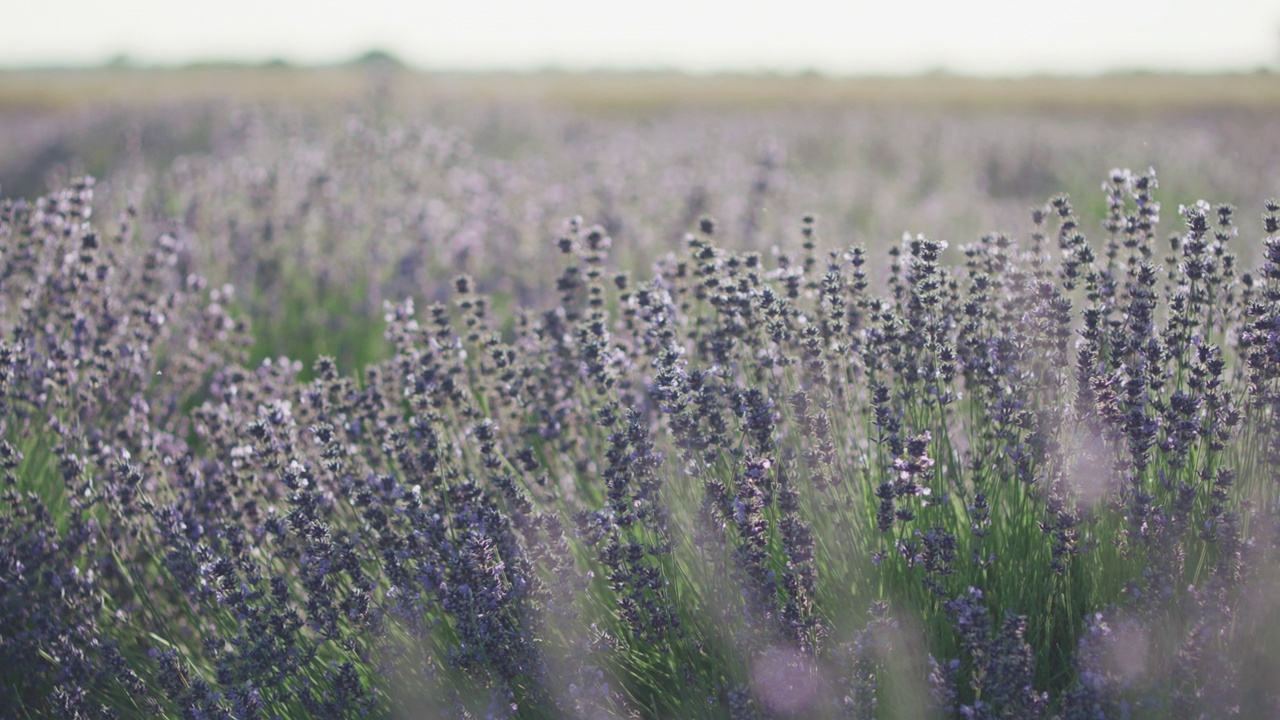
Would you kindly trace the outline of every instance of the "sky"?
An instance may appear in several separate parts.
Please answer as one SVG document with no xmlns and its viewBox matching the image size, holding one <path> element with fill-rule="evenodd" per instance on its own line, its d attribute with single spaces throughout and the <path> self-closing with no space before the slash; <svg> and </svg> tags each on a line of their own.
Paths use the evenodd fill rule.
<svg viewBox="0 0 1280 720">
<path fill-rule="evenodd" d="M 141 64 L 173 64 L 213 60 L 260 61 L 279 57 L 297 63 L 336 63 L 375 48 L 386 50 L 415 66 L 430 69 L 677 69 L 695 73 L 723 71 L 816 71 L 833 74 L 908 74 L 940 70 L 977 75 L 1088 74 L 1115 70 L 1250 71 L 1263 67 L 1280 69 L 1280 0 L 1069 0 L 1061 2 L 1038 0 L 886 0 L 870 3 L 853 0 L 725 0 L 717 3 L 688 0 L 520 0 L 199 0 L 0 0 L 0 66 L 95 64 L 122 54 Z"/>
</svg>

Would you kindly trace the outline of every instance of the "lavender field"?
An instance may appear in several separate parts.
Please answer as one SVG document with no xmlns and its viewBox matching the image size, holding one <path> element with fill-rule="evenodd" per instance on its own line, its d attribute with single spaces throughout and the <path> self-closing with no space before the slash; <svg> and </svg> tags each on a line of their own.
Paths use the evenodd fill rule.
<svg viewBox="0 0 1280 720">
<path fill-rule="evenodd" d="M 377 76 L 352 93 L 59 103 L 0 89 L 0 703 L 0 718 L 1271 718 L 1280 709 L 1280 203 L 1280 120 L 1272 105 L 1222 94 L 1199 102 L 1163 89 L 1052 104 L 995 94 L 978 104 L 910 95 L 662 95 L 660 90 L 548 96 L 500 83 L 481 92 L 403 87 Z"/>
</svg>

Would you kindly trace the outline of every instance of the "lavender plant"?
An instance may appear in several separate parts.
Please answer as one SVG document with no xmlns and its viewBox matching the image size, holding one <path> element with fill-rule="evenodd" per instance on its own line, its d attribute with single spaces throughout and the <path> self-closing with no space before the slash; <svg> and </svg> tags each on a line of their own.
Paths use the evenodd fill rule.
<svg viewBox="0 0 1280 720">
<path fill-rule="evenodd" d="M 214 156 L 179 159 L 150 199 L 180 213 L 163 231 L 134 207 L 109 224 L 93 217 L 95 183 L 85 177 L 43 198 L 0 202 L 0 538 L 0 715 L 19 717 L 922 717 L 1260 717 L 1278 709 L 1264 669 L 1274 666 L 1280 361 L 1280 206 L 1266 204 L 1256 272 L 1243 272 L 1236 209 L 1196 202 L 1178 209 L 1179 230 L 1163 239 L 1155 172 L 1111 171 L 1092 219 L 1061 194 L 1032 211 L 1025 238 L 997 232 L 956 248 L 928 235 L 904 236 L 879 274 L 866 246 L 827 248 L 825 220 L 804 215 L 787 245 L 760 253 L 771 220 L 758 209 L 784 185 L 784 148 L 761 145 L 741 222 L 719 224 L 688 207 L 682 243 L 665 254 L 626 246 L 626 221 L 569 217 L 522 269 L 496 255 L 529 231 L 492 186 L 525 181 L 472 163 L 466 145 L 448 133 L 406 134 L 353 123 L 334 147 L 296 146 L 272 169 Z M 387 206 L 362 207 L 335 189 L 339 182 L 368 182 Z M 439 182 L 448 187 L 433 200 L 407 208 L 401 184 Z M 375 348 L 364 315 L 381 307 Z M 368 155 L 396 157 L 391 167 L 365 167 Z M 605 185 L 603 206 L 625 204 Z M 423 247 L 400 242 L 413 226 Z M 325 327 L 322 336 L 276 330 Z"/>
</svg>

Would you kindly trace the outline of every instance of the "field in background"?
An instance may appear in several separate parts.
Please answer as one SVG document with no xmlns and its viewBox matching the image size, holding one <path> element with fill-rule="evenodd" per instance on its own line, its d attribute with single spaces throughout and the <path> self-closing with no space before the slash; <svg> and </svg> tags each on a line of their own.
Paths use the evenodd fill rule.
<svg viewBox="0 0 1280 720">
<path fill-rule="evenodd" d="M 618 243 L 626 267 L 644 268 L 673 248 L 704 213 L 722 222 L 722 241 L 741 249 L 795 248 L 801 215 L 817 214 L 824 236 L 840 244 L 865 243 L 876 261 L 906 232 L 947 239 L 954 248 L 992 232 L 1021 233 L 1032 209 L 1059 192 L 1071 196 L 1089 219 L 1105 211 L 1098 183 L 1111 167 L 1157 168 L 1166 207 L 1228 198 L 1242 209 L 1242 227 L 1256 226 L 1259 207 L 1280 186 L 1280 76 L 1270 74 L 1215 76 L 1118 75 L 1092 78 L 975 79 L 943 75 L 903 78 L 848 78 L 632 73 L 428 74 L 375 62 L 323 69 L 211 66 L 169 70 L 115 69 L 0 72 L 0 195 L 32 198 L 86 173 L 99 178 L 100 212 L 117 213 L 134 201 L 155 234 L 178 220 L 201 231 L 204 248 L 222 247 L 236 222 L 244 186 L 218 189 L 226 207 L 206 226 L 195 213 L 212 211 L 192 192 L 174 192 L 189 181 L 189 168 L 232 161 L 271 177 L 315 174 L 314 162 L 333 162 L 348 169 L 372 162 L 368 178 L 332 178 L 349 216 L 359 217 L 352 234 L 376 249 L 391 235 L 394 251 L 359 259 L 362 314 L 377 318 L 389 262 L 420 268 L 398 294 L 439 273 L 466 271 L 519 299 L 529 289 L 485 258 L 493 252 L 549 274 L 558 271 L 543 258 L 546 244 L 572 215 L 605 227 Z M 376 215 L 420 215 L 427 220 L 390 231 Z M 463 159 L 415 157 L 439 144 L 463 148 Z M 213 274 L 217 281 L 251 282 L 243 267 Z M 359 139 L 362 129 L 400 139 L 374 147 Z M 398 245 L 429 237 L 426 261 Z M 1252 262 L 1255 248 L 1241 247 L 1242 260 Z M 258 328 L 274 327 L 275 319 L 261 317 Z M 422 204 L 450 209 L 440 217 Z M 206 249 L 205 261 L 222 263 Z"/>
<path fill-rule="evenodd" d="M 1086 78 L 1044 77 L 985 79 L 938 74 L 915 77 L 834 78 L 818 75 L 721 75 L 695 76 L 664 72 L 532 73 L 424 73 L 373 66 L 322 69 L 213 67 L 178 69 L 37 70 L 0 72 L 0 112 L 50 112 L 73 110 L 100 103 L 130 104 L 219 99 L 247 102 L 356 102 L 366 97 L 371 84 L 385 84 L 399 98 L 409 101 L 467 100 L 538 101 L 584 111 L 639 112 L 694 106 L 726 108 L 892 106 L 934 109 L 1153 112 L 1238 109 L 1267 110 L 1280 107 L 1280 75 L 1269 73 L 1209 75 L 1118 74 Z"/>
<path fill-rule="evenodd" d="M 1038 202 L 1052 192 L 1092 193 L 1098 175 L 1113 165 L 1171 170 L 1182 179 L 1172 193 L 1178 202 L 1237 187 L 1220 185 L 1216 173 L 1181 173 L 1182 156 L 1197 154 L 1192 166 L 1214 153 L 1225 163 L 1262 165 L 1270 160 L 1275 144 L 1274 111 L 1280 107 L 1280 75 L 1266 72 L 1213 76 L 1129 73 L 1086 78 L 977 79 L 940 74 L 899 78 L 831 78 L 818 75 L 733 75 L 693 76 L 671 73 L 422 73 L 378 62 L 325 68 L 202 66 L 179 69 L 0 70 L 0 186 L 5 194 L 31 197 L 80 172 L 103 177 L 128 152 L 158 171 L 180 155 L 209 151 L 226 108 L 257 106 L 283 108 L 331 119 L 352 112 L 395 122 L 467 127 L 475 148 L 503 159 L 544 150 L 538 131 L 551 116 L 638 130 L 681 123 L 692 116 L 727 129 L 744 117 L 756 119 L 756 140 L 775 138 L 788 147 L 787 169 L 800 176 L 855 162 L 883 177 L 882 159 L 900 149 L 896 163 L 929 166 L 957 154 L 991 177 L 967 183 L 969 190 Z M 968 234 L 1010 225 L 986 212 L 979 221 L 958 226 Z M 1264 197 L 1261 191 L 1235 196 L 1240 204 L 1253 207 Z M 1236 185 L 1255 186 L 1252 168 Z M 890 237 L 908 228 L 903 216 Z M 851 137 L 870 140 L 852 149 Z M 963 158 L 977 143 L 977 156 Z M 1186 150 L 1169 152 L 1179 142 Z M 824 209 L 814 205 L 795 212 Z"/>
</svg>

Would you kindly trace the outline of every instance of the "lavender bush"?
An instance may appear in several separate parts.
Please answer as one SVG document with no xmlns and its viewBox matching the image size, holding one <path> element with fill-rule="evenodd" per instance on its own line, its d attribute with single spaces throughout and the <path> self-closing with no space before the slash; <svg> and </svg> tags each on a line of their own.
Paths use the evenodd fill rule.
<svg viewBox="0 0 1280 720">
<path fill-rule="evenodd" d="M 541 193 L 593 194 L 593 221 L 571 216 L 542 237 L 552 199 L 513 210 L 509 197 L 538 199 L 529 174 L 482 159 L 452 130 L 414 131 L 352 120 L 329 146 L 295 141 L 262 165 L 237 152 L 178 157 L 149 188 L 121 168 L 99 189 L 85 177 L 40 198 L 0 203 L 0 464 L 6 476 L 0 530 L 0 715 L 16 717 L 756 717 L 1268 717 L 1280 710 L 1271 682 L 1279 633 L 1273 551 L 1280 546 L 1280 205 L 1267 201 L 1260 230 L 1227 205 L 1162 206 L 1154 172 L 1110 171 L 1090 215 L 1057 194 L 1029 213 L 1023 233 L 993 233 L 957 247 L 923 234 L 883 248 L 835 243 L 822 216 L 796 216 L 792 230 L 756 211 L 778 193 L 784 148 L 761 145 L 733 223 L 717 224 L 690 192 L 627 198 L 592 170 Z M 264 119 L 249 114 L 227 132 L 253 148 Z M 270 119 L 307 137 L 307 116 Z M 121 208 L 104 223 L 92 207 Z"/>
</svg>

